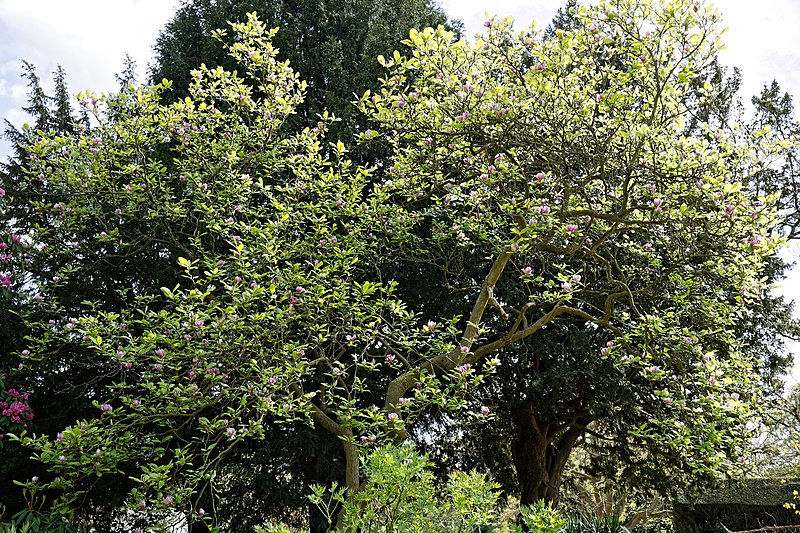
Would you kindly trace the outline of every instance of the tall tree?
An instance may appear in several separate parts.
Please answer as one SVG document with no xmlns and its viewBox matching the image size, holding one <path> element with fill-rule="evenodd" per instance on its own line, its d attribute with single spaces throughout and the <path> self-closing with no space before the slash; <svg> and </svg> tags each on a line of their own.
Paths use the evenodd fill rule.
<svg viewBox="0 0 800 533">
<path fill-rule="evenodd" d="M 31 149 L 36 158 L 27 179 L 50 166 L 50 185 L 66 199 L 41 206 L 54 218 L 35 238 L 44 254 L 81 255 L 70 236 L 107 219 L 107 234 L 93 237 L 113 249 L 133 253 L 144 243 L 120 239 L 117 228 L 142 219 L 160 228 L 181 255 L 171 257 L 185 271 L 176 285 L 133 299 L 121 311 L 105 309 L 103 300 L 67 315 L 54 291 L 72 275 L 69 267 L 41 286 L 44 310 L 53 317 L 30 346 L 30 361 L 51 357 L 52 349 L 69 341 L 114 367 L 115 385 L 100 390 L 94 417 L 64 429 L 59 437 L 27 440 L 52 471 L 40 484 L 63 492 L 62 504 L 95 481 L 124 473 L 134 484 L 128 499 L 137 509 L 179 510 L 196 519 L 218 519 L 203 498 L 218 502 L 227 485 L 220 468 L 239 442 L 264 440 L 266 421 L 312 420 L 340 440 L 348 490 L 358 491 L 360 456 L 375 444 L 404 437 L 412 420 L 426 409 L 461 406 L 480 362 L 495 361 L 509 347 L 529 345 L 536 335 L 580 329 L 594 331 L 602 344 L 586 358 L 616 378 L 629 414 L 580 402 L 566 420 L 545 419 L 536 412 L 520 413 L 531 457 L 524 488 L 531 498 L 556 499 L 562 458 L 550 450 L 563 441 L 562 457 L 591 422 L 627 424 L 628 437 L 656 451 L 674 471 L 715 472 L 740 451 L 743 427 L 762 394 L 756 365 L 736 339 L 736 329 L 759 289 L 765 259 L 776 250 L 774 196 L 757 199 L 742 185 L 759 167 L 749 158 L 755 143 L 770 154 L 781 148 L 772 138 L 691 137 L 682 133 L 682 96 L 717 48 L 714 14 L 683 1 L 663 6 L 618 0 L 578 12 L 580 28 L 548 40 L 492 20 L 485 40 L 470 46 L 443 29 L 410 32 L 411 53 L 380 60 L 389 70 L 380 94 L 365 94 L 360 106 L 381 128 L 362 137 L 383 136 L 395 150 L 389 179 L 373 184 L 368 172 L 347 162 L 342 142 L 323 150 L 322 128 L 287 135 L 281 126 L 302 98 L 302 85 L 268 42 L 270 35 L 256 18 L 234 28 L 240 40 L 230 48 L 250 81 L 220 69 L 197 69 L 188 99 L 166 105 L 160 100 L 167 83 L 107 101 L 86 97 L 84 104 L 97 112 L 101 125 L 88 136 L 45 136 Z M 439 272 L 437 290 L 386 280 L 400 262 L 416 273 Z M 599 41 L 624 60 L 616 67 L 591 61 Z M 557 364 L 545 375 L 564 406 L 572 391 L 557 387 Z M 645 36 L 633 30 L 644 25 L 655 29 Z"/>
<path fill-rule="evenodd" d="M 315 126 L 319 120 L 318 116 L 326 110 L 342 120 L 329 125 L 330 137 L 350 143 L 354 134 L 369 128 L 366 119 L 352 103 L 364 90 L 377 88 L 382 71 L 375 58 L 401 49 L 410 29 L 444 24 L 460 31 L 460 22 L 450 20 L 437 3 L 430 0 L 282 0 L 270 2 L 262 0 L 186 0 L 162 31 L 155 45 L 156 58 L 150 76 L 155 83 L 167 78 L 173 82 L 172 90 L 164 94 L 169 102 L 185 97 L 190 83 L 190 70 L 204 64 L 210 67 L 219 65 L 231 70 L 237 68 L 218 41 L 211 37 L 212 30 L 228 28 L 228 21 L 244 21 L 248 12 L 256 12 L 268 26 L 281 28 L 274 40 L 275 46 L 307 83 L 307 95 L 289 122 L 292 128 Z M 360 154 L 370 160 L 376 155 Z"/>
<path fill-rule="evenodd" d="M 697 477 L 687 477 L 673 470 L 670 451 L 644 445 L 629 435 L 630 429 L 644 422 L 635 406 L 642 391 L 630 396 L 630 385 L 619 380 L 610 363 L 594 356 L 607 341 L 596 329 L 573 325 L 539 332 L 527 342 L 505 348 L 500 357 L 502 362 L 491 379 L 480 385 L 473 403 L 491 405 L 496 417 L 490 422 L 451 414 L 432 414 L 428 424 L 417 427 L 418 442 L 436 458 L 444 471 L 453 464 L 491 470 L 509 493 L 523 494 L 523 501 L 537 498 L 536 494 L 524 496 L 525 480 L 530 478 L 529 471 L 544 461 L 549 477 L 560 481 L 559 471 L 573 443 L 591 445 L 585 467 L 591 475 L 599 475 L 623 486 L 635 485 L 648 499 L 652 492 L 668 493 L 679 489 L 684 482 L 697 486 Z M 764 271 L 768 281 L 757 294 L 746 317 L 737 326 L 736 333 L 754 363 L 771 402 L 779 398 L 784 388 L 783 378 L 791 361 L 785 340 L 798 337 L 798 322 L 792 318 L 792 305 L 774 294 L 771 287 L 783 277 L 788 265 L 778 256 L 769 259 Z M 720 131 L 735 137 L 742 112 L 737 97 L 741 79 L 737 68 L 729 77 L 715 56 L 700 68 L 682 95 L 685 136 L 712 137 Z M 774 162 L 749 175 L 748 187 L 757 195 L 797 189 L 797 177 L 791 167 L 792 151 L 784 150 L 777 166 Z M 540 423 L 569 424 L 581 412 L 603 413 L 581 432 L 564 433 L 565 439 L 552 441 L 547 451 L 530 448 L 537 432 L 526 424 L 532 417 Z M 769 117 L 760 111 L 756 120 L 742 128 L 752 135 L 782 115 L 782 125 L 773 128 L 786 140 L 796 132 L 789 120 L 791 100 L 774 88 L 766 88 L 762 98 L 773 112 Z M 559 32 L 575 31 L 582 25 L 573 1 L 567 3 L 544 33 L 546 39 L 559 39 Z M 595 48 L 592 60 L 607 65 L 612 56 L 614 68 L 626 69 L 625 61 L 601 44 Z M 788 215 L 784 233 L 791 240 L 795 195 L 783 193 L 780 200 L 780 210 Z M 437 279 L 432 268 L 425 282 Z M 549 498 L 557 499 L 557 493 L 547 492 Z"/>
<path fill-rule="evenodd" d="M 452 221 L 453 235 L 466 240 L 464 251 L 447 256 L 432 248 L 410 269 L 425 270 L 455 288 L 469 289 L 481 267 L 476 258 L 490 256 L 479 244 L 499 225 L 479 207 L 497 201 L 521 227 L 543 232 L 541 248 L 530 248 L 526 270 L 539 273 L 540 291 L 568 285 L 570 299 L 577 297 L 569 273 L 576 273 L 579 284 L 587 278 L 586 254 L 596 254 L 598 235 L 609 238 L 619 228 L 616 216 L 598 215 L 596 206 L 607 193 L 623 214 L 651 200 L 654 213 L 661 213 L 671 194 L 661 190 L 675 175 L 639 159 L 655 146 L 640 132 L 655 127 L 684 129 L 689 118 L 703 115 L 706 100 L 721 88 L 712 79 L 702 84 L 704 99 L 690 97 L 703 73 L 714 68 L 714 14 L 697 6 L 675 3 L 663 8 L 647 2 L 634 9 L 625 2 L 607 2 L 588 18 L 583 10 L 574 10 L 575 30 L 555 29 L 540 47 L 541 35 L 535 30 L 517 37 L 523 44 L 519 50 L 503 48 L 498 65 L 488 75 L 480 69 L 479 54 L 444 52 L 426 35 L 412 60 L 390 61 L 396 80 L 413 71 L 410 81 L 374 97 L 376 102 L 388 101 L 395 108 L 381 116 L 394 131 L 391 138 L 402 151 L 394 182 L 412 190 L 418 199 L 460 206 L 472 217 L 448 218 L 442 210 L 437 228 L 446 229 Z M 576 315 L 518 337 L 519 320 L 537 324 L 525 314 L 533 304 L 511 286 L 494 286 L 499 314 L 487 320 L 485 334 L 491 346 L 502 346 L 499 380 L 510 391 L 503 406 L 489 382 L 485 395 L 505 413 L 516 476 L 523 504 L 542 499 L 557 501 L 562 469 L 573 446 L 586 431 L 609 437 L 626 474 L 664 481 L 667 471 L 672 483 L 689 483 L 714 472 L 713 464 L 675 461 L 677 450 L 691 461 L 687 446 L 701 434 L 721 450 L 735 443 L 704 432 L 704 421 L 678 418 L 657 430 L 684 435 L 667 444 L 648 427 L 691 401 L 713 401 L 733 407 L 746 394 L 732 390 L 696 397 L 702 385 L 694 380 L 678 401 L 667 384 L 680 378 L 662 376 L 663 364 L 644 368 L 638 373 L 620 372 L 620 360 L 602 357 L 618 346 L 594 310 L 610 313 L 620 302 L 646 293 L 647 282 L 634 291 L 628 269 L 649 270 L 654 264 L 649 253 L 663 248 L 665 241 L 652 241 L 663 228 L 655 220 L 641 235 L 645 255 L 610 254 L 605 274 L 598 271 L 592 282 L 620 283 L 620 294 L 604 301 L 594 287 L 580 297 Z M 719 314 L 699 312 L 681 317 L 671 314 L 671 325 L 659 324 L 644 343 L 669 344 L 696 351 L 702 343 L 707 353 L 694 365 L 716 365 L 723 360 L 754 372 L 751 393 L 759 391 L 758 375 L 773 361 L 759 359 L 758 347 L 733 347 L 726 341 L 702 342 L 693 331 L 713 326 Z M 552 243 L 556 229 L 511 209 L 519 204 L 499 202 L 469 181 L 474 174 L 490 184 L 496 174 L 509 195 L 515 192 L 508 180 L 519 175 L 536 176 L 545 186 L 520 181 L 521 205 L 539 204 L 537 213 L 557 212 L 562 221 L 573 215 L 586 217 L 570 226 L 574 233 L 587 226 L 585 247 L 558 247 Z M 766 296 L 768 288 L 752 287 L 749 306 L 764 311 L 772 322 L 737 320 L 728 326 L 732 336 L 788 330 L 776 320 L 788 314 L 786 306 Z M 740 140 L 712 120 L 699 135 L 687 130 L 684 137 L 666 136 L 696 146 L 684 150 L 724 158 L 729 165 L 729 144 Z M 734 170 L 746 184 L 767 167 L 742 159 Z M 719 203 L 733 190 L 697 180 L 697 190 L 714 191 Z M 680 284 L 667 291 L 692 301 L 696 287 Z M 497 21 L 489 21 L 484 53 L 492 54 Z M 659 265 L 703 263 L 701 258 L 656 259 Z M 687 371 L 690 361 L 669 357 L 672 370 Z M 647 321 L 653 315 L 636 305 L 628 313 Z M 511 172 L 501 174 L 491 157 L 500 155 Z M 630 30 L 640 16 L 650 31 L 646 34 Z M 507 84 L 492 94 L 493 85 L 472 80 L 502 80 Z M 617 151 L 625 139 L 636 139 L 625 156 Z M 689 202 L 672 198 L 673 207 L 688 213 Z M 727 203 L 719 210 L 732 217 L 739 208 Z M 718 250 L 712 237 L 699 246 L 707 251 Z M 596 176 L 605 176 L 603 187 L 588 190 Z M 715 299 L 738 296 L 719 287 Z M 578 80 L 567 94 L 560 92 L 572 79 Z M 645 198 L 635 199 L 637 179 Z M 617 167 L 608 158 L 613 152 L 621 159 Z M 428 76 L 435 92 L 419 80 Z M 599 219 L 604 232 L 592 232 Z M 623 239 L 635 248 L 633 235 Z M 519 129 L 502 129 L 510 121 Z M 614 274 L 615 264 L 627 273 Z M 562 94 L 563 107 L 553 103 Z M 496 39 L 514 40 L 510 33 Z M 426 305 L 442 306 L 442 299 Z M 422 178 L 427 175 L 440 189 Z M 511 333 L 502 333 L 511 321 Z"/>
<path fill-rule="evenodd" d="M 280 27 L 273 44 L 307 83 L 304 99 L 284 124 L 286 131 L 296 131 L 305 127 L 324 127 L 330 139 L 352 140 L 354 135 L 369 128 L 369 122 L 352 102 L 367 89 L 377 89 L 383 70 L 376 60 L 378 55 L 404 49 L 409 29 L 444 24 L 460 32 L 460 22 L 450 20 L 437 4 L 429 0 L 374 1 L 356 0 L 326 0 L 322 1 L 286 0 L 267 2 L 261 0 L 185 1 L 162 31 L 155 45 L 156 57 L 149 74 L 154 83 L 168 78 L 172 83 L 170 90 L 163 93 L 164 101 L 176 101 L 188 95 L 192 69 L 204 64 L 210 67 L 219 65 L 229 70 L 240 68 L 231 58 L 222 44 L 211 36 L 212 30 L 228 28 L 228 21 L 243 21 L 249 12 L 256 11 L 269 27 Z M 304 501 L 308 483 L 316 482 L 329 483 L 343 475 L 341 464 L 327 460 L 336 454 L 338 443 L 300 424 L 292 432 L 276 431 L 275 436 L 286 435 L 294 445 L 272 448 L 295 451 L 284 459 L 276 458 L 274 463 L 294 465 L 291 479 L 297 483 L 295 492 L 300 503 Z M 357 161 L 375 164 L 386 156 L 386 148 L 374 145 L 351 146 L 350 157 Z M 242 474 L 255 476 L 251 483 L 265 486 L 279 478 L 250 467 Z M 286 487 L 264 490 L 263 500 L 286 493 Z M 321 125 L 319 116 L 326 111 L 340 119 Z M 312 516 L 312 527 L 324 527 L 318 516 Z M 303 451 L 303 442 L 309 443 L 309 450 Z M 283 507 L 279 499 L 275 505 Z M 318 446 L 328 446 L 326 451 Z"/>
</svg>

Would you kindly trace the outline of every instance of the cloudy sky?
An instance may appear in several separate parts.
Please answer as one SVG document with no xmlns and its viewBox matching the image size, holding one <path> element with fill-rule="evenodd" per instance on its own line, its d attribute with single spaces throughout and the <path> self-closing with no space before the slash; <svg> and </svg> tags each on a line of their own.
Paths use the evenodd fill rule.
<svg viewBox="0 0 800 533">
<path fill-rule="evenodd" d="M 26 83 L 21 78 L 20 60 L 24 59 L 35 65 L 41 78 L 46 81 L 58 64 L 65 68 L 70 91 L 76 93 L 82 90 L 111 91 L 116 89 L 115 73 L 121 71 L 126 52 L 137 61 L 140 79 L 144 79 L 154 43 L 159 31 L 171 16 L 180 0 L 0 0 L 0 116 L 19 127 L 27 119 L 20 108 L 25 105 Z M 800 98 L 800 8 L 800 0 L 717 0 L 717 4 L 730 31 L 723 37 L 728 48 L 720 55 L 724 64 L 742 68 L 744 81 L 743 96 L 745 103 L 766 84 L 777 78 L 783 90 Z M 514 17 L 519 25 L 528 25 L 535 19 L 539 27 L 545 27 L 566 0 L 525 1 L 521 0 L 440 0 L 447 14 L 464 21 L 469 38 L 481 29 L 487 6 L 492 14 Z M 800 271 L 784 283 L 782 291 L 800 299 Z M 0 140 L 0 158 L 11 152 L 7 141 Z M 790 254 L 800 258 L 800 247 L 796 244 Z"/>
</svg>

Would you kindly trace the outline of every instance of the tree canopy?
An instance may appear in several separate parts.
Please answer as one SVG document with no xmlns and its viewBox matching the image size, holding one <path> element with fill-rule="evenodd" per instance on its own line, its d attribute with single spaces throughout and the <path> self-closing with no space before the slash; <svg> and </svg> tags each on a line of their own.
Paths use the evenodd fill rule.
<svg viewBox="0 0 800 533">
<path fill-rule="evenodd" d="M 514 448 L 523 501 L 556 500 L 563 468 L 575 441 L 594 426 L 616 431 L 649 456 L 629 458 L 631 468 L 670 468 L 679 483 L 728 469 L 746 444 L 745 425 L 762 397 L 761 365 L 736 335 L 760 292 L 768 260 L 783 242 L 776 229 L 778 195 L 747 188 L 789 146 L 764 128 L 738 137 L 710 123 L 697 135 L 684 127 L 699 101 L 714 96 L 714 84 L 704 84 L 698 101 L 684 97 L 719 47 L 718 20 L 712 8 L 687 2 L 610 1 L 573 10 L 574 28 L 546 35 L 534 27 L 516 32 L 508 21 L 488 20 L 483 38 L 470 45 L 443 27 L 411 30 L 407 52 L 378 57 L 386 72 L 381 89 L 363 93 L 359 106 L 375 129 L 361 132 L 362 142 L 386 142 L 392 159 L 367 169 L 348 161 L 346 144 L 327 141 L 328 115 L 300 131 L 285 128 L 308 87 L 275 50 L 272 31 L 253 14 L 232 28 L 229 50 L 239 69 L 202 66 L 192 71 L 187 97 L 167 102 L 168 81 L 106 97 L 84 93 L 79 103 L 98 125 L 71 132 L 38 132 L 18 191 L 37 189 L 40 222 L 26 238 L 27 253 L 60 258 L 52 275 L 19 294 L 34 329 L 21 355 L 32 368 L 64 356 L 99 361 L 108 372 L 93 391 L 94 413 L 53 435 L 24 438 L 50 472 L 25 486 L 56 492 L 59 512 L 69 513 L 98 478 L 126 480 L 128 505 L 146 515 L 179 511 L 194 520 L 223 526 L 216 510 L 230 486 L 223 465 L 242 445 L 266 440 L 268 424 L 315 424 L 341 441 L 345 487 L 354 495 L 361 485 L 360 457 L 381 444 L 402 440 L 418 417 L 433 410 L 464 408 L 479 382 L 491 383 L 497 365 L 527 395 L 527 380 L 538 380 L 542 397 L 529 397 L 514 419 L 521 436 Z M 178 266 L 173 282 L 156 291 L 152 285 L 127 286 L 113 302 L 100 295 L 72 303 L 63 287 L 92 281 L 90 258 L 128 258 L 148 254 Z M 493 406 L 489 398 L 473 406 L 473 417 L 490 416 Z M 576 338 L 582 343 L 568 353 L 551 347 Z"/>
</svg>

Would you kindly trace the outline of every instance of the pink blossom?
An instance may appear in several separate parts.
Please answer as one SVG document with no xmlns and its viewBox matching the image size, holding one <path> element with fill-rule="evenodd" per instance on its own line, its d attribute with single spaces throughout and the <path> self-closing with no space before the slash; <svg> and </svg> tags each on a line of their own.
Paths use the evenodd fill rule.
<svg viewBox="0 0 800 533">
<path fill-rule="evenodd" d="M 162 349 L 160 348 L 155 350 L 155 354 L 160 357 L 164 357 L 165 353 L 166 352 Z"/>
<path fill-rule="evenodd" d="M 488 407 L 484 405 L 484 406 L 481 407 L 480 411 L 482 415 L 487 415 L 489 412 L 490 411 Z"/>
<path fill-rule="evenodd" d="M 569 233 L 573 233 L 579 229 L 578 225 L 574 224 L 567 224 L 565 228 L 568 234 Z"/>
<path fill-rule="evenodd" d="M 561 286 L 564 291 L 568 292 L 572 290 L 572 286 L 571 283 L 567 282 L 563 282 Z"/>
<path fill-rule="evenodd" d="M 2 188 L 0 188 L 0 197 L 4 197 L 6 194 L 5 190 Z"/>
<path fill-rule="evenodd" d="M 492 20 L 488 20 L 484 22 L 484 27 L 489 28 L 491 28 L 493 23 Z"/>
<path fill-rule="evenodd" d="M 412 401 L 411 400 L 410 398 L 402 397 L 397 401 L 401 404 L 408 404 Z"/>
<path fill-rule="evenodd" d="M 535 175 L 535 179 L 540 183 L 542 183 L 543 182 L 545 178 L 545 174 L 541 172 L 540 172 Z"/>
<path fill-rule="evenodd" d="M 528 266 L 527 266 L 522 269 L 522 273 L 525 275 L 531 275 L 532 273 L 532 267 Z"/>
<path fill-rule="evenodd" d="M 753 248 L 755 248 L 761 245 L 763 241 L 761 237 L 759 236 L 751 236 L 748 240 L 748 244 Z"/>
<path fill-rule="evenodd" d="M 101 407 L 102 412 L 105 413 L 111 412 L 113 409 L 111 405 L 107 404 L 102 404 Z"/>
<path fill-rule="evenodd" d="M 387 414 L 387 418 L 390 420 L 397 420 L 399 416 L 398 415 L 397 413 L 392 413 L 394 412 Z"/>
</svg>

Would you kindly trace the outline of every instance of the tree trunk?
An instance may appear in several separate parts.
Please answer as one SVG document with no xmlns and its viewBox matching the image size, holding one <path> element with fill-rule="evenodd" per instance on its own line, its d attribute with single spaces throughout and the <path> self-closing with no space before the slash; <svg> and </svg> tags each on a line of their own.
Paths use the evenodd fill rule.
<svg viewBox="0 0 800 533">
<path fill-rule="evenodd" d="M 574 415 L 568 422 L 545 422 L 537 418 L 532 404 L 529 404 L 515 415 L 514 420 L 517 436 L 512 445 L 512 455 L 520 487 L 520 504 L 529 506 L 540 500 L 551 503 L 554 507 L 558 504 L 560 497 L 560 487 L 564 468 L 574 445 L 592 419 L 586 414 Z"/>
</svg>

